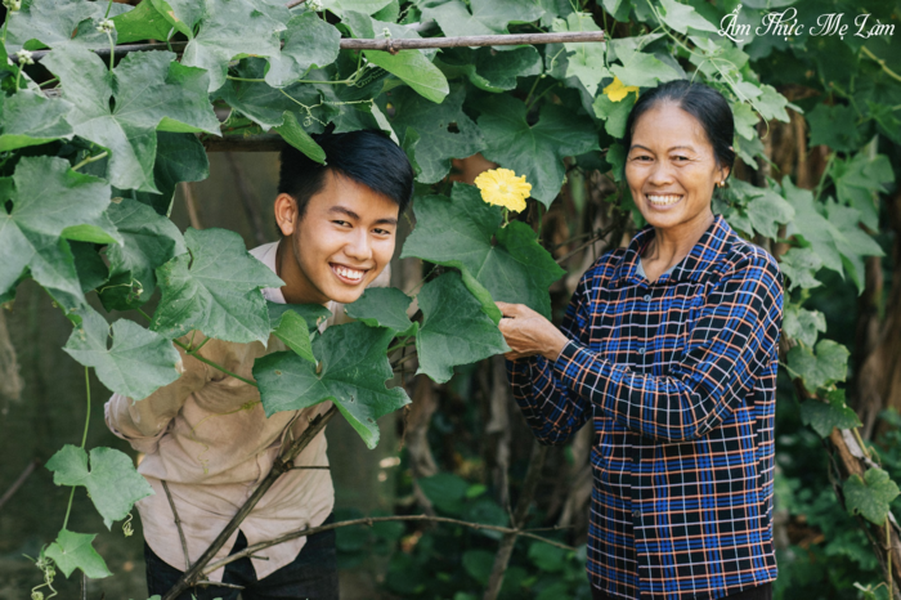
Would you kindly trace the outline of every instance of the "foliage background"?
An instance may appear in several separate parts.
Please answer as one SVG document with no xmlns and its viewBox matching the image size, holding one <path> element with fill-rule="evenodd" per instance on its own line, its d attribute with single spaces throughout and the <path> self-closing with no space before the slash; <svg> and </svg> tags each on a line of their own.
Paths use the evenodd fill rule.
<svg viewBox="0 0 901 600">
<path fill-rule="evenodd" d="M 491 261 L 457 264 L 452 241 L 481 227 L 490 242 L 498 213 L 486 213 L 473 223 L 443 212 L 435 193 L 479 204 L 467 187 L 451 188 L 448 178 L 467 181 L 486 164 L 473 153 L 529 176 L 535 198 L 519 221 L 527 223 L 569 274 L 552 285 L 548 313 L 559 316 L 578 277 L 604 247 L 623 242 L 640 222 L 617 182 L 622 152 L 616 144 L 635 93 L 617 102 L 605 90 L 614 78 L 641 88 L 685 74 L 717 86 L 735 103 L 741 164 L 718 206 L 734 226 L 781 258 L 789 289 L 784 338 L 798 343 L 787 349 L 779 400 L 777 504 L 780 569 L 777 596 L 802 590 L 807 598 L 857 598 L 884 579 L 861 517 L 851 517 L 837 498 L 845 477 L 824 452 L 822 436 L 858 423 L 891 478 L 901 477 L 895 417 L 883 411 L 901 405 L 898 259 L 901 31 L 870 37 L 808 33 L 820 14 L 872 15 L 867 24 L 900 24 L 898 2 L 667 2 L 651 5 L 642 0 L 505 2 L 332 0 L 317 15 L 304 6 L 210 0 L 200 3 L 145 1 L 135 9 L 92 2 L 28 3 L 4 25 L 5 51 L 54 49 L 22 73 L 11 62 L 2 73 L 1 189 L 7 216 L 0 230 L 0 294 L 15 301 L 0 319 L 2 376 L 3 482 L 12 482 L 34 458 L 45 464 L 64 444 L 78 444 L 84 410 L 82 370 L 60 347 L 72 347 L 70 333 L 89 309 L 148 325 L 129 308 L 145 304 L 147 313 L 161 305 L 153 270 L 181 251 L 182 238 L 149 213 L 139 213 L 169 247 L 123 258 L 112 250 L 134 232 L 108 198 L 132 199 L 167 215 L 184 231 L 187 225 L 240 230 L 247 246 L 272 237 L 268 211 L 274 160 L 271 155 L 228 155 L 212 161 L 210 180 L 192 187 L 179 184 L 208 176 L 197 131 L 208 145 L 219 132 L 250 142 L 271 129 L 315 156 L 305 132 L 373 126 L 390 128 L 419 168 L 416 213 L 422 232 L 436 215 L 451 233 L 445 247 L 433 237 L 429 248 L 411 241 L 395 269 L 395 285 L 408 292 L 445 270 L 473 274 Z M 474 312 L 480 327 L 464 327 L 451 363 L 405 381 L 412 407 L 382 418 L 378 450 L 369 453 L 348 426 L 331 424 L 332 452 L 345 450 L 352 468 L 333 458 L 343 515 L 426 512 L 506 525 L 532 454 L 532 439 L 507 396 L 501 359 L 471 348 L 486 341 L 488 315 Z M 339 544 L 347 581 L 364 597 L 475 599 L 487 583 L 498 537 L 460 527 L 395 525 L 341 530 Z M 0 511 L 0 551 L 12 577 L 0 593 L 19 598 L 42 577 L 21 554 L 36 555 L 56 538 L 70 494 L 41 467 Z M 585 435 L 565 449 L 549 451 L 528 524 L 567 528 L 546 534 L 583 549 L 589 478 Z M 337 36 L 373 38 L 596 29 L 607 31 L 611 43 L 414 51 L 399 53 L 337 51 Z M 502 597 L 584 597 L 583 555 L 520 539 L 505 579 Z M 137 535 L 122 544 L 118 525 L 109 533 L 82 492 L 68 520 L 73 531 L 98 533 L 93 544 L 116 577 L 89 581 L 92 595 L 142 594 L 116 583 L 141 570 Z M 808 35 L 747 35 L 747 44 L 727 41 L 715 32 L 730 12 L 754 28 L 769 11 L 795 10 Z M 164 49 L 116 61 L 115 77 L 89 49 L 170 36 L 188 43 L 180 64 Z M 883 510 L 898 491 L 869 481 L 857 511 Z M 520 292 L 491 289 L 495 296 L 539 303 L 548 282 L 531 280 Z M 107 438 L 96 401 L 86 448 L 123 445 Z M 171 319 L 150 328 L 164 337 L 191 323 Z M 109 376 L 91 382 L 96 400 L 116 385 Z M 471 281 L 453 288 L 454 299 L 481 292 Z M 77 570 L 68 585 L 58 576 L 57 588 L 72 593 L 80 584 Z M 114 17 L 116 32 L 96 31 L 105 16 Z M 31 280 L 16 283 L 24 265 L 50 296 Z M 523 272 L 502 262 L 500 274 Z M 69 264 L 68 275 L 46 269 Z"/>
</svg>

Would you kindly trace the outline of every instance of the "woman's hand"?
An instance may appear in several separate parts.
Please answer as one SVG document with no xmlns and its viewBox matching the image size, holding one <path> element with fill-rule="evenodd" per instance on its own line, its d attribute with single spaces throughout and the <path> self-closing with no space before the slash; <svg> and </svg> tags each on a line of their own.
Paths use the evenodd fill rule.
<svg viewBox="0 0 901 600">
<path fill-rule="evenodd" d="M 496 302 L 497 307 L 501 310 L 503 317 L 498 325 L 511 351 L 505 354 L 506 358 L 513 360 L 540 354 L 551 360 L 556 360 L 568 340 L 551 322 L 537 312 L 522 304 L 510 304 L 502 302 Z"/>
</svg>

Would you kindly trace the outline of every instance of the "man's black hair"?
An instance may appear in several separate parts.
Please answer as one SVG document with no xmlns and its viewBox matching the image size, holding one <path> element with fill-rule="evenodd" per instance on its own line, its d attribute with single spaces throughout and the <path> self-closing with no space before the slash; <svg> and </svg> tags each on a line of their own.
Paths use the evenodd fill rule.
<svg viewBox="0 0 901 600">
<path fill-rule="evenodd" d="M 347 177 L 394 201 L 399 206 L 399 214 L 403 213 L 412 198 L 414 172 L 405 152 L 382 132 L 377 130 L 359 130 L 345 133 L 326 133 L 314 135 L 313 139 L 322 147 L 326 156 L 326 164 L 317 163 L 292 146 L 286 145 L 281 152 L 280 178 L 277 192 L 290 194 L 297 204 L 299 218 L 303 218 L 308 200 L 323 188 L 325 175 L 328 169 Z"/>
</svg>

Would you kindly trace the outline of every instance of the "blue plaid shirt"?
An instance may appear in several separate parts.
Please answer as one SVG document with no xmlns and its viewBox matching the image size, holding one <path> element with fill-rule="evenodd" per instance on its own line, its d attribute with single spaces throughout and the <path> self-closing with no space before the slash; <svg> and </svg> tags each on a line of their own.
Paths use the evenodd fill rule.
<svg viewBox="0 0 901 600">
<path fill-rule="evenodd" d="M 532 429 L 544 444 L 562 444 L 590 419 L 594 430 L 591 458 L 594 482 L 591 500 L 587 568 L 592 584 L 614 597 L 675 600 L 720 598 L 774 580 L 777 573 L 772 536 L 775 389 L 783 291 L 778 265 L 765 251 L 741 239 L 719 215 L 685 259 L 652 284 L 639 274 L 640 254 L 655 235 L 652 227 L 639 231 L 628 247 L 605 254 L 581 278 L 561 327 L 570 340 L 553 363 L 540 356 L 508 363 L 514 395 Z"/>
</svg>

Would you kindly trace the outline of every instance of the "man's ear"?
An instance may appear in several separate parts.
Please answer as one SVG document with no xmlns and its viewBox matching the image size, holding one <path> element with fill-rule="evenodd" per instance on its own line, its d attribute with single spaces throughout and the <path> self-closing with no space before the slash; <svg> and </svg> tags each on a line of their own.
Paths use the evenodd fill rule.
<svg viewBox="0 0 901 600">
<path fill-rule="evenodd" d="M 286 193 L 280 193 L 276 198 L 274 204 L 274 210 L 276 222 L 283 236 L 289 236 L 293 234 L 298 225 L 298 210 L 296 200 L 290 195 Z"/>
</svg>

